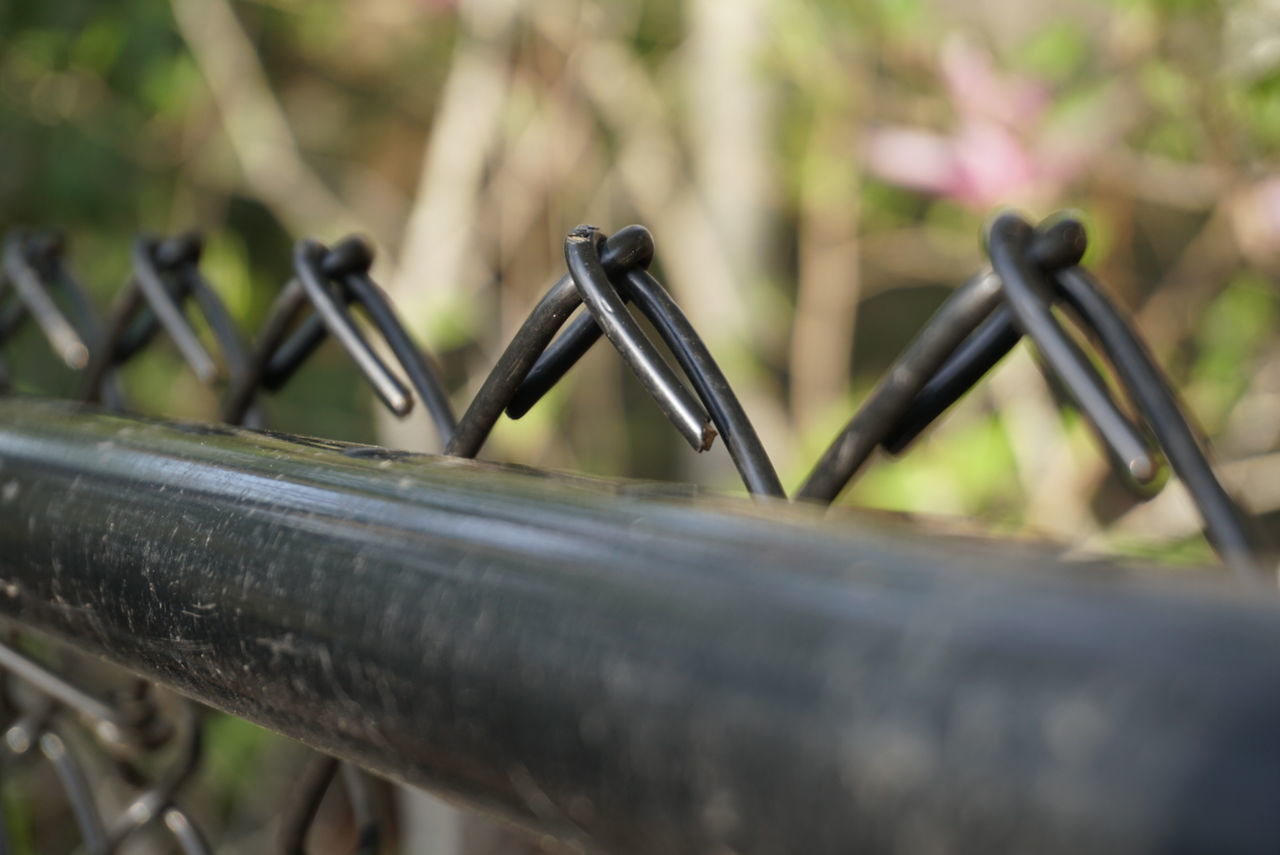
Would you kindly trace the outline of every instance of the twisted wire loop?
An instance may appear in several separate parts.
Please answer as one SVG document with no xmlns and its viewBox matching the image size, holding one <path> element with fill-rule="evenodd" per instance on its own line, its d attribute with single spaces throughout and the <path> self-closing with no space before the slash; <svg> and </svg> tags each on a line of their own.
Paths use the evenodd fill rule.
<svg viewBox="0 0 1280 855">
<path fill-rule="evenodd" d="M 617 347 L 645 383 L 669 415 L 687 394 L 668 372 L 653 378 L 649 371 L 657 357 L 624 307 L 632 302 L 656 329 L 695 391 L 716 432 L 720 434 L 747 489 L 751 494 L 785 498 L 785 492 L 756 432 L 726 378 L 703 341 L 670 295 L 643 265 L 631 265 L 610 278 L 600 259 L 600 233 L 582 226 L 566 241 L 566 255 L 571 275 L 586 304 L 588 313 L 579 316 L 541 355 L 505 409 L 510 418 L 520 418 L 583 356 L 603 333 Z M 701 450 L 709 448 L 708 426 L 703 422 Z"/>
<path fill-rule="evenodd" d="M 573 278 L 567 273 L 559 278 L 534 308 L 501 355 L 460 419 L 456 431 L 446 447 L 446 455 L 475 458 L 499 418 L 509 405 L 540 357 L 583 299 Z M 628 226 L 606 239 L 602 245 L 593 245 L 605 274 L 613 275 L 634 265 L 646 268 L 653 258 L 653 241 L 648 231 L 640 226 Z M 704 445 L 705 422 L 697 427 L 696 436 L 686 436 L 698 449 Z M 677 386 L 667 371 L 655 368 L 651 374 Z M 683 398 L 679 405 L 687 415 L 697 409 Z"/>
<path fill-rule="evenodd" d="M 62 259 L 62 243 L 47 234 L 15 230 L 4 241 L 4 278 L 0 280 L 0 345 L 30 316 L 61 361 L 84 372 L 84 398 L 117 409 L 126 406 L 114 372 L 165 331 L 197 378 L 214 385 L 223 373 L 184 313 L 191 301 L 204 318 L 227 378 L 220 416 L 231 425 L 265 426 L 258 395 L 279 392 L 329 336 L 336 340 L 389 411 L 403 418 L 421 398 L 446 455 L 475 457 L 501 415 L 521 419 L 601 338 L 608 340 L 666 417 L 696 451 L 706 451 L 720 434 L 749 494 L 786 499 L 775 468 L 729 382 L 689 320 L 649 269 L 656 250 L 647 229 L 633 224 L 607 237 L 593 226 L 579 226 L 565 238 L 565 271 L 536 304 L 458 419 L 434 360 L 414 343 L 387 298 L 370 276 L 373 249 L 357 236 L 327 246 L 305 238 L 294 246 L 292 270 L 250 349 L 199 268 L 200 236 L 138 239 L 133 250 L 133 270 L 104 332 Z M 1142 497 L 1159 486 L 1164 455 L 1198 506 L 1209 540 L 1236 575 L 1256 582 L 1264 576 L 1250 523 L 1218 480 L 1171 386 L 1133 328 L 1080 263 L 1087 245 L 1083 225 L 1067 216 L 1032 226 L 1013 213 L 993 219 L 986 236 L 991 266 L 958 288 L 919 332 L 815 465 L 792 498 L 824 504 L 833 502 L 879 449 L 898 455 L 1027 336 L 1035 346 L 1044 372 L 1086 416 L 1119 476 Z M 39 753 L 54 770 L 88 852 L 112 852 L 140 828 L 158 823 L 187 854 L 207 851 L 204 836 L 175 799 L 201 762 L 200 713 L 187 701 L 159 705 L 155 687 L 138 678 L 104 702 L 7 645 L 0 644 L 0 707 L 10 719 L 4 742 L 12 755 Z M 303 854 L 326 794 L 339 778 L 355 820 L 358 855 L 377 853 L 383 838 L 365 773 L 325 754 L 312 757 L 283 813 L 278 846 L 289 855 Z M 57 718 L 71 712 L 89 731 L 134 795 L 120 817 L 105 823 L 94 802 L 83 764 Z M 1128 399 L 1122 405 L 1056 313 L 1059 306 L 1098 350 Z M 405 379 L 390 369 L 354 321 L 353 305 L 381 337 Z M 166 773 L 149 776 L 138 761 L 162 748 L 171 754 Z M 679 367 L 669 366 L 630 310 L 647 319 Z M 55 292 L 69 306 L 74 323 L 56 306 Z M 7 374 L 0 362 L 0 392 Z M 0 823 L 0 852 L 7 851 Z"/>
<path fill-rule="evenodd" d="M 232 381 L 248 370 L 248 350 L 229 311 L 198 269 L 204 243 L 198 234 L 188 233 L 163 239 L 143 235 L 134 243 L 132 254 L 133 269 L 114 310 L 102 343 L 88 362 L 83 385 L 84 401 L 111 405 L 105 395 L 109 376 L 152 342 L 162 328 L 198 379 L 210 385 L 221 379 L 222 373 L 186 316 L 185 303 L 193 301 L 217 343 Z M 249 418 L 250 423 L 260 427 L 256 413 Z"/>
<path fill-rule="evenodd" d="M 5 235 L 3 270 L 0 280 L 0 344 L 13 335 L 28 317 L 34 320 L 50 348 L 66 366 L 75 370 L 82 370 L 101 341 L 103 333 L 89 298 L 66 266 L 63 257 L 65 243 L 58 233 L 17 228 Z M 117 408 L 123 402 L 114 379 L 108 379 L 103 388 L 104 402 Z M 7 372 L 0 360 L 0 393 L 8 388 Z M 60 309 L 55 296 L 67 306 L 70 318 Z M 12 287 L 13 297 L 6 300 L 7 285 Z"/>
<path fill-rule="evenodd" d="M 376 330 L 380 333 L 432 417 L 442 445 L 453 435 L 457 424 L 438 369 L 426 353 L 416 346 L 383 293 L 368 275 L 374 255 L 367 242 L 357 237 L 348 237 L 330 249 L 312 240 L 300 240 L 294 251 L 294 278 L 285 286 L 271 310 L 246 370 L 230 390 L 222 408 L 223 420 L 240 424 L 259 390 L 278 391 L 330 334 L 338 341 L 387 408 L 401 418 L 409 413 L 415 400 L 402 381 L 391 372 L 360 331 L 345 307 L 353 303 L 363 308 Z M 311 315 L 301 318 L 310 303 Z"/>
<path fill-rule="evenodd" d="M 1143 494 L 1157 481 L 1161 460 L 1158 452 L 1149 447 L 1144 431 L 1133 424 L 1114 401 L 1104 382 L 1052 314 L 1053 303 L 1061 301 L 1074 313 L 1085 335 L 1095 340 L 1121 382 L 1134 407 L 1190 493 L 1203 519 L 1207 538 L 1236 577 L 1254 584 L 1268 577 L 1258 557 L 1259 545 L 1250 523 L 1217 478 L 1168 381 L 1127 320 L 1078 263 L 1086 246 L 1083 227 L 1072 219 L 1061 219 L 1038 232 L 1015 214 L 1003 214 L 993 221 L 986 236 L 994 271 L 987 276 L 988 300 L 1003 299 L 998 307 L 985 306 L 969 315 L 964 311 L 974 282 L 961 289 L 938 312 L 820 461 L 798 493 L 799 497 L 831 502 L 878 444 L 897 453 L 1010 351 L 1025 331 L 1035 344 L 1049 373 L 1059 379 L 1095 430 L 1121 478 Z M 958 345 L 956 331 L 969 334 Z M 919 371 L 932 377 L 922 382 Z"/>
</svg>

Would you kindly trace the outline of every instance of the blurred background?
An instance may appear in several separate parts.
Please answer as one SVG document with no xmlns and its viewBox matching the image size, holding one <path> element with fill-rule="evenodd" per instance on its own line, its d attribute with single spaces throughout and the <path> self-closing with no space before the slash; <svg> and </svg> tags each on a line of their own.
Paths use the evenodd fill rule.
<svg viewBox="0 0 1280 855">
<path fill-rule="evenodd" d="M 982 265 L 980 226 L 998 206 L 1015 205 L 1036 219 L 1063 207 L 1079 209 L 1091 229 L 1087 262 L 1127 308 L 1214 446 L 1223 480 L 1273 528 L 1280 502 L 1280 294 L 1280 1 L 1068 0 L 1051 4 L 1009 0 L 700 0 L 594 4 L 572 0 L 170 0 L 0 0 L 0 225 L 58 226 L 67 233 L 72 265 L 104 309 L 124 283 L 134 234 L 199 228 L 208 236 L 203 268 L 248 334 L 289 277 L 291 241 L 364 233 L 379 247 L 375 274 L 421 342 L 442 363 L 459 406 L 469 399 L 519 323 L 563 269 L 563 237 L 575 224 L 646 224 L 657 240 L 656 272 L 698 327 L 742 398 L 790 490 L 896 355 L 948 293 Z M 1044 536 L 1083 551 L 1112 551 L 1186 563 L 1212 561 L 1189 502 L 1176 485 L 1141 505 L 1114 480 L 1087 427 L 1045 383 L 1025 344 L 900 460 L 878 460 L 842 498 L 844 504 L 967 519 L 986 531 Z M 739 490 L 724 449 L 696 456 L 669 427 L 610 348 L 600 347 L 524 420 L 500 423 L 483 457 L 606 475 L 674 479 Z M 400 424 L 385 416 L 339 349 L 330 343 L 268 407 L 275 429 L 431 451 L 440 447 L 422 413 Z M 147 412 L 211 419 L 217 400 L 186 372 L 172 348 L 159 347 L 130 364 L 123 380 L 132 399 Z M 30 328 L 5 350 L 22 391 L 62 394 L 75 387 Z M 253 759 L 265 735 L 233 721 L 225 738 Z"/>
</svg>

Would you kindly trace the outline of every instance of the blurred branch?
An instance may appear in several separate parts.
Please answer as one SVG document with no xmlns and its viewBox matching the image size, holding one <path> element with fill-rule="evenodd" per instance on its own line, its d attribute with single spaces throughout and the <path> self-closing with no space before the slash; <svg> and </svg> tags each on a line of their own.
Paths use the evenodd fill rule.
<svg viewBox="0 0 1280 855">
<path fill-rule="evenodd" d="M 455 298 L 480 283 L 485 267 L 476 263 L 479 221 L 478 212 L 485 166 L 500 139 L 499 128 L 508 99 L 509 75 L 507 53 L 521 6 L 510 0 L 460 0 L 457 11 L 460 21 L 458 44 L 425 148 L 418 185 L 401 243 L 399 274 L 390 280 L 388 291 L 405 307 L 407 319 L 421 333 L 423 324 L 436 315 L 430 307 Z"/>
<path fill-rule="evenodd" d="M 1136 152 L 1124 146 L 1118 146 L 1098 162 L 1109 187 L 1126 187 L 1134 196 L 1176 209 L 1195 212 L 1210 210 L 1220 203 L 1226 194 L 1229 181 L 1220 169 L 1206 164 L 1181 162 L 1148 153 Z"/>
<path fill-rule="evenodd" d="M 482 221 L 480 209 L 485 167 L 501 137 L 498 130 L 509 100 L 508 51 L 520 6 L 510 0 L 461 0 L 458 5 L 459 31 L 457 46 L 425 147 L 418 183 L 400 244 L 399 268 L 386 279 L 388 292 L 397 303 L 409 329 L 424 339 L 439 340 L 441 331 L 429 329 L 457 316 L 453 310 L 470 291 L 484 283 L 488 273 L 478 242 Z M 418 412 L 403 420 L 379 410 L 378 428 L 381 441 L 395 447 L 424 450 L 424 438 L 433 436 L 424 413 Z"/>
<path fill-rule="evenodd" d="M 737 0 L 733 4 L 717 0 L 695 0 L 684 5 L 688 34 L 684 44 L 682 77 L 688 92 L 688 139 L 697 186 L 708 216 L 738 281 L 748 287 L 752 281 L 767 277 L 775 265 L 773 239 L 777 231 L 770 220 L 776 196 L 770 161 L 770 130 L 776 121 L 776 85 L 761 73 L 760 60 L 768 40 L 767 0 Z"/>
<path fill-rule="evenodd" d="M 861 166 L 853 151 L 857 144 L 856 130 L 848 123 L 835 118 L 817 121 L 811 131 L 805 158 L 798 216 L 798 283 L 790 349 L 791 417 L 802 431 L 843 396 L 848 387 L 859 300 L 863 298 L 859 228 L 861 202 L 859 193 Z"/>
<path fill-rule="evenodd" d="M 222 117 L 223 127 L 240 163 L 246 190 L 269 207 L 291 232 L 298 234 L 360 231 L 361 219 L 346 207 L 305 163 L 285 115 L 272 92 L 253 46 L 226 0 L 170 0 L 177 26 L 206 82 Z"/>
<path fill-rule="evenodd" d="M 1222 291 L 1240 260 L 1240 254 L 1235 242 L 1227 206 L 1219 203 L 1211 212 L 1198 233 L 1187 242 L 1177 261 L 1167 272 L 1153 291 L 1153 296 L 1137 313 L 1136 325 L 1146 337 L 1153 352 L 1159 354 L 1175 347 L 1197 328 L 1201 309 Z"/>
</svg>

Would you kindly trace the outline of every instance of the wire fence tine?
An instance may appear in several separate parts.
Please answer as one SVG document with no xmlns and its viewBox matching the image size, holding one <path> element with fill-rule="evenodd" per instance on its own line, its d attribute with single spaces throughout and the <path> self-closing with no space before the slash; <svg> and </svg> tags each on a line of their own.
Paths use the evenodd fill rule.
<svg viewBox="0 0 1280 855">
<path fill-rule="evenodd" d="M 4 251 L 4 264 L 5 272 L 23 306 L 40 328 L 50 345 L 68 367 L 77 370 L 84 368 L 89 358 L 89 349 L 79 334 L 58 308 L 41 282 L 27 255 L 24 243 L 25 231 L 15 231 L 6 236 Z"/>
<path fill-rule="evenodd" d="M 545 349 L 507 405 L 506 412 L 509 418 L 519 419 L 549 391 L 591 348 L 605 334 L 589 311 L 583 311 L 574 317 L 560 334 Z M 606 240 L 601 252 L 601 263 L 611 280 L 633 268 L 648 269 L 654 254 L 653 240 L 647 229 L 638 225 L 629 225 L 617 231 Z M 619 291 L 619 297 L 625 303 L 630 301 L 630 295 L 625 289 Z"/>
<path fill-rule="evenodd" d="M 1262 568 L 1257 557 L 1259 550 L 1257 537 L 1245 516 L 1215 475 L 1195 433 L 1185 416 L 1169 381 L 1121 313 L 1086 271 L 1074 266 L 1057 272 L 1056 280 L 1069 304 L 1085 321 L 1095 335 L 1125 387 L 1144 415 L 1176 474 L 1183 481 L 1205 524 L 1208 539 L 1237 576 L 1252 583 L 1262 580 L 1274 582 Z"/>
<path fill-rule="evenodd" d="M 512 402 L 521 386 L 567 320 L 581 304 L 582 298 L 571 277 L 566 273 L 559 278 L 535 306 L 492 368 L 460 419 L 453 438 L 446 448 L 446 454 L 464 457 L 476 456 L 498 419 Z M 652 238 L 644 227 L 626 227 L 606 240 L 601 255 L 603 262 L 617 264 L 619 269 L 628 264 L 648 264 L 653 254 Z M 555 383 L 572 362 L 552 370 L 551 384 Z"/>
<path fill-rule="evenodd" d="M 785 498 L 785 493 L 771 460 L 727 379 L 702 340 L 672 297 L 647 270 L 633 266 L 622 275 L 623 290 L 640 311 L 653 325 L 674 356 L 705 406 L 716 429 L 720 434 L 749 492 L 755 495 Z"/>
<path fill-rule="evenodd" d="M 134 281 L 161 325 L 171 337 L 184 359 L 198 378 L 205 383 L 211 383 L 217 378 L 217 368 L 164 282 L 156 261 L 157 240 L 144 237 L 135 242 L 133 257 L 134 265 Z"/>
<path fill-rule="evenodd" d="M 1077 345 L 1058 323 L 1052 312 L 1052 291 L 1045 276 L 1028 255 L 1034 233 L 1030 225 L 1016 215 L 1007 213 L 996 217 L 988 231 L 988 247 L 993 266 L 1004 285 L 1004 293 L 1015 318 L 1032 340 L 1048 365 L 1095 428 L 1121 472 L 1142 484 L 1150 483 L 1158 475 L 1158 461 L 1139 430 L 1117 406 L 1105 383 Z"/>
<path fill-rule="evenodd" d="M 90 853 L 102 853 L 107 851 L 107 839 L 105 829 L 97 808 L 82 765 L 72 752 L 63 737 L 55 730 L 49 728 L 39 738 L 40 751 L 55 771 L 71 808 L 73 817 L 80 831 L 84 848 Z"/>
<path fill-rule="evenodd" d="M 899 454 L 926 428 L 968 391 L 1014 347 L 1023 336 L 1008 305 L 1001 305 L 967 338 L 928 381 L 888 436 L 880 444 L 891 454 Z M 1032 261 L 1043 270 L 1049 271 L 1076 264 L 1083 255 L 1087 244 L 1084 228 L 1079 220 L 1067 217 L 1038 228 L 1030 250 Z"/>
<path fill-rule="evenodd" d="M 321 244 L 305 238 L 295 246 L 294 257 L 295 273 L 315 309 L 330 333 L 336 338 L 387 407 L 398 416 L 406 415 L 413 407 L 413 399 L 406 387 L 390 371 L 366 341 L 341 303 L 335 299 L 329 288 L 326 275 L 320 267 L 327 249 Z"/>
<path fill-rule="evenodd" d="M 224 400 L 221 415 L 223 421 L 236 425 L 241 424 L 255 401 L 267 363 L 288 334 L 291 327 L 307 306 L 307 295 L 302 284 L 296 277 L 288 281 L 277 297 L 270 310 L 252 350 L 248 366 L 245 372 L 233 380 Z"/>
<path fill-rule="evenodd" d="M 982 336 L 977 339 L 969 352 L 962 346 L 998 311 L 1003 294 L 1002 281 L 988 270 L 975 276 L 949 297 L 902 354 L 816 464 L 796 494 L 797 498 L 832 503 L 880 444 L 893 441 L 900 433 L 900 426 L 906 419 L 934 418 L 969 387 L 962 384 L 971 377 L 975 381 L 1006 352 L 1000 349 L 1009 339 L 1003 335 Z M 1084 249 L 1083 233 L 1077 221 L 1062 220 L 1033 235 L 1028 249 L 1035 264 L 1053 267 L 1078 261 Z M 929 391 L 929 383 L 940 377 L 945 386 Z M 927 392 L 928 409 L 914 410 Z M 949 372 L 946 367 L 950 360 L 960 359 Z"/>
<path fill-rule="evenodd" d="M 944 363 L 947 358 L 982 321 L 994 311 L 1000 301 L 1000 280 L 988 270 L 975 276 L 948 298 L 886 374 L 879 384 L 822 455 L 796 493 L 796 498 L 827 503 L 834 501 L 884 438 L 888 436 L 928 381 Z"/>
<path fill-rule="evenodd" d="M 348 292 L 362 306 L 407 375 L 411 385 L 430 414 L 443 447 L 454 434 L 457 422 L 438 370 L 432 363 L 429 356 L 417 346 L 404 327 L 385 295 L 364 270 L 355 270 L 344 275 L 342 281 Z"/>
<path fill-rule="evenodd" d="M 584 302 L 603 331 L 669 420 L 696 451 L 704 451 L 710 448 L 716 433 L 704 408 L 674 374 L 625 308 L 610 282 L 600 259 L 600 248 L 605 238 L 594 226 L 578 226 L 565 240 L 565 256 L 571 276 Z"/>
</svg>

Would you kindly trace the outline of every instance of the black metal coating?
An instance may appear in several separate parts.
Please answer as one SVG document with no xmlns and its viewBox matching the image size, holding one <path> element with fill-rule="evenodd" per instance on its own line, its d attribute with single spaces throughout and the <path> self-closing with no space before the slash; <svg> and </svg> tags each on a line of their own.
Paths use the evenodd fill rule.
<svg viewBox="0 0 1280 855">
<path fill-rule="evenodd" d="M 431 365 L 426 355 L 412 340 L 382 291 L 364 271 L 353 271 L 342 278 L 345 289 L 368 314 L 370 319 L 384 337 L 388 346 L 409 378 L 410 384 L 428 409 L 440 439 L 441 448 L 456 431 L 456 420 L 437 369 Z"/>
<path fill-rule="evenodd" d="M 356 834 L 353 855 L 376 855 L 381 845 L 381 831 L 376 819 L 367 782 L 359 769 L 325 754 L 316 754 L 305 768 L 284 812 L 280 830 L 278 850 L 283 855 L 307 855 L 306 842 L 325 796 L 331 788 L 334 781 L 340 778 L 351 804 Z"/>
<path fill-rule="evenodd" d="M 785 491 L 755 430 L 719 366 L 680 308 L 658 281 L 643 268 L 637 266 L 609 277 L 623 305 L 632 301 L 653 325 L 688 377 L 727 448 L 749 492 L 758 495 L 785 497 Z M 540 400 L 604 334 L 591 313 L 577 316 L 541 355 L 505 410 L 509 417 L 518 419 Z"/>
<path fill-rule="evenodd" d="M 398 416 L 404 416 L 412 410 L 413 399 L 407 388 L 387 367 L 358 330 L 342 302 L 335 299 L 326 276 L 321 268 L 327 249 L 317 241 L 302 239 L 295 245 L 294 256 L 295 273 L 312 305 L 328 330 L 339 342 L 386 407 Z"/>
<path fill-rule="evenodd" d="M 999 278 L 987 271 L 978 274 L 948 298 L 895 363 L 840 434 L 836 437 L 795 494 L 797 498 L 832 503 L 880 444 L 890 442 L 910 429 L 906 426 L 925 417 L 930 421 L 947 408 L 950 402 L 933 412 L 941 395 L 953 393 L 958 397 L 965 389 L 957 385 L 970 377 L 978 380 L 986 369 L 973 375 L 969 369 L 967 343 L 990 316 L 998 316 L 1002 287 Z M 1034 233 L 1025 250 L 1028 263 L 1048 270 L 1078 262 L 1086 246 L 1083 227 L 1076 219 L 1062 218 Z M 993 365 L 1001 356 L 983 334 L 980 354 L 991 356 Z M 947 367 L 958 359 L 964 359 L 955 370 Z M 935 378 L 946 385 L 929 387 Z"/>
<path fill-rule="evenodd" d="M 271 356 L 286 339 L 291 328 L 302 315 L 307 306 L 308 296 L 299 280 L 294 278 L 288 281 L 275 300 L 254 345 L 248 369 L 231 385 L 223 401 L 221 419 L 231 424 L 241 424 L 254 403 L 258 391 L 262 384 L 262 377 Z"/>
<path fill-rule="evenodd" d="M 475 457 L 500 417 L 541 355 L 573 312 L 583 300 L 572 278 L 566 273 L 548 291 L 534 308 L 507 346 L 459 421 L 454 435 L 446 447 L 446 454 L 467 458 Z M 614 274 L 634 265 L 646 268 L 653 256 L 653 241 L 649 232 L 641 226 L 633 225 L 621 229 L 608 238 L 598 253 L 606 274 Z"/>
<path fill-rule="evenodd" d="M 785 492 L 764 447 L 729 383 L 708 349 L 676 303 L 657 280 L 645 269 L 633 268 L 624 274 L 623 282 L 630 298 L 650 321 L 671 351 L 708 411 L 714 426 L 721 436 L 748 490 L 751 494 L 785 498 Z"/>
<path fill-rule="evenodd" d="M 307 855 L 306 839 L 318 814 L 322 802 L 337 774 L 340 761 L 329 755 L 317 754 L 312 757 L 288 796 L 289 802 L 284 809 L 277 850 L 284 855 Z"/>
<path fill-rule="evenodd" d="M 216 364 L 206 350 L 167 287 L 156 259 L 157 240 L 144 237 L 136 240 L 133 253 L 134 275 L 133 281 L 161 326 L 165 330 L 192 371 L 201 382 L 212 383 L 218 373 Z"/>
<path fill-rule="evenodd" d="M 880 521 L 826 520 L 802 507 L 672 495 L 668 492 L 209 426 L 170 424 L 96 413 L 68 405 L 11 399 L 0 402 L 0 612 L 228 711 L 390 776 L 429 787 L 596 850 L 641 853 L 901 853 L 935 849 L 961 853 L 1270 853 L 1280 847 L 1280 731 L 1280 608 L 1107 569 L 1063 566 L 1030 549 L 938 540 Z"/>
<path fill-rule="evenodd" d="M 1049 278 L 1027 256 L 1034 232 L 1031 226 L 1014 213 L 998 215 L 989 225 L 987 233 L 988 251 L 995 271 L 1002 281 L 1007 302 L 1017 323 L 1032 340 L 1057 377 L 1097 431 L 1122 472 L 1126 472 L 1139 483 L 1150 483 L 1158 475 L 1158 464 L 1140 431 L 1116 405 L 1103 381 L 1085 355 L 1058 323 L 1052 312 L 1053 296 Z"/>
<path fill-rule="evenodd" d="M 91 353 L 83 381 L 83 397 L 86 402 L 102 404 L 104 395 L 103 386 L 112 368 L 121 362 L 117 357 L 117 343 L 126 339 L 130 342 L 148 342 L 159 327 L 153 315 L 148 314 L 147 319 L 137 322 L 139 327 L 136 331 L 132 329 L 137 316 L 144 305 L 144 297 L 131 279 L 126 284 L 112 309 L 102 346 Z M 138 351 L 139 345 L 122 347 L 120 355 L 126 358 Z"/>
<path fill-rule="evenodd" d="M 72 815 L 81 834 L 83 847 L 87 852 L 94 853 L 105 851 L 107 844 L 106 833 L 85 774 L 83 764 L 75 755 L 61 734 L 55 729 L 46 729 L 40 735 L 38 741 L 41 753 L 54 770 L 72 811 Z"/>
<path fill-rule="evenodd" d="M 923 387 L 881 445 L 888 453 L 900 454 L 930 425 L 967 392 L 1016 346 L 1022 337 L 1009 308 L 1001 304 L 969 337 L 964 340 Z"/>
<path fill-rule="evenodd" d="M 272 392 L 279 391 L 326 339 L 328 335 L 323 320 L 314 313 L 307 316 L 289 336 L 276 348 L 263 368 L 260 385 L 261 389 Z"/>
<path fill-rule="evenodd" d="M 0 302 L 0 342 L 12 336 L 27 317 L 35 317 L 46 340 L 63 363 L 76 370 L 85 368 L 90 356 L 101 345 L 103 334 L 90 301 L 62 260 L 64 243 L 59 233 L 14 229 L 5 238 L 5 276 L 0 276 L 0 299 L 3 295 L 6 277 L 14 281 L 15 299 Z M 114 376 L 107 375 L 101 396 L 107 405 L 118 408 L 124 403 Z M 60 294 L 70 310 L 71 320 L 63 316 L 52 297 L 52 291 Z M 0 364 L 0 392 L 8 387 L 8 380 Z"/>
<path fill-rule="evenodd" d="M 288 283 L 273 306 L 247 368 L 224 401 L 223 419 L 239 425 L 260 388 L 273 392 L 283 386 L 331 332 L 338 339 L 384 403 L 398 416 L 407 415 L 414 398 L 371 348 L 344 307 L 351 302 L 363 308 L 408 377 L 410 384 L 428 408 L 443 446 L 456 429 L 456 421 L 439 373 L 428 355 L 416 346 L 380 288 L 368 276 L 373 251 L 364 240 L 351 236 L 329 249 L 313 241 L 301 241 L 295 249 L 295 279 Z M 314 311 L 298 323 L 309 301 Z"/>
<path fill-rule="evenodd" d="M 548 393 L 591 348 L 603 335 L 603 331 L 588 310 L 577 314 L 543 352 L 511 399 L 505 410 L 506 415 L 513 420 L 521 418 Z M 625 289 L 618 292 L 624 304 L 631 300 Z M 612 274 L 611 281 L 617 283 Z"/>
<path fill-rule="evenodd" d="M 126 362 L 150 343 L 161 327 L 156 315 L 144 301 L 135 311 L 128 314 L 129 327 L 115 338 L 111 354 L 112 361 L 117 364 Z M 203 241 L 197 233 L 188 232 L 153 243 L 153 252 L 156 263 L 167 273 L 197 264 L 203 249 Z M 184 277 L 163 275 L 161 279 L 172 303 L 180 305 L 189 293 Z"/>
<path fill-rule="evenodd" d="M 593 226 L 577 226 L 565 239 L 565 256 L 571 277 L 583 301 L 602 330 L 673 425 L 696 451 L 706 451 L 710 448 L 716 434 L 706 410 L 663 360 L 655 347 L 628 312 L 612 285 L 600 258 L 600 250 L 606 237 Z"/>
<path fill-rule="evenodd" d="M 1250 524 L 1215 475 L 1194 431 L 1185 418 L 1170 383 L 1119 310 L 1083 269 L 1073 266 L 1056 272 L 1056 282 L 1066 300 L 1091 329 L 1132 399 L 1136 402 L 1174 470 L 1182 481 L 1204 520 L 1207 538 L 1238 577 L 1252 582 L 1263 581 L 1274 585 L 1274 575 L 1263 569 L 1258 560 L 1259 544 Z"/>
<path fill-rule="evenodd" d="M 24 232 L 16 231 L 6 236 L 4 243 L 4 272 L 25 310 L 39 326 L 50 345 L 68 367 L 78 369 L 84 368 L 89 358 L 89 349 L 75 328 L 60 311 L 42 284 L 28 257 Z M 10 319 L 6 326 L 15 322 Z"/>
<path fill-rule="evenodd" d="M 260 388 L 274 392 L 281 389 L 306 360 L 324 341 L 328 334 L 323 317 L 313 312 L 303 320 L 292 333 L 268 354 L 268 362 L 261 370 Z M 328 278 L 341 282 L 346 275 L 357 271 L 367 273 L 372 264 L 374 250 L 365 240 L 356 236 L 350 236 L 338 242 L 321 259 L 321 269 Z M 340 296 L 349 303 L 355 298 L 349 289 L 343 288 Z"/>
<path fill-rule="evenodd" d="M 204 243 L 196 233 L 188 233 L 165 239 L 144 237 L 135 242 L 133 253 L 134 269 L 116 305 L 106 333 L 88 361 L 83 386 L 84 400 L 121 409 L 124 401 L 114 387 L 111 369 L 128 361 L 150 343 L 161 328 L 166 331 L 193 372 L 202 382 L 211 383 L 219 377 L 218 368 L 184 314 L 183 305 L 188 298 L 193 298 L 220 349 L 232 386 L 237 383 L 248 368 L 248 349 L 228 310 L 197 268 Z M 260 427 L 261 417 L 255 411 L 246 415 L 247 423 Z"/>
<path fill-rule="evenodd" d="M 1001 296 L 1000 280 L 989 271 L 975 276 L 948 298 L 895 363 L 843 430 L 829 446 L 795 494 L 797 499 L 829 503 L 834 501 L 884 438 L 888 436 L 928 381 L 974 328 L 995 309 Z"/>
</svg>

